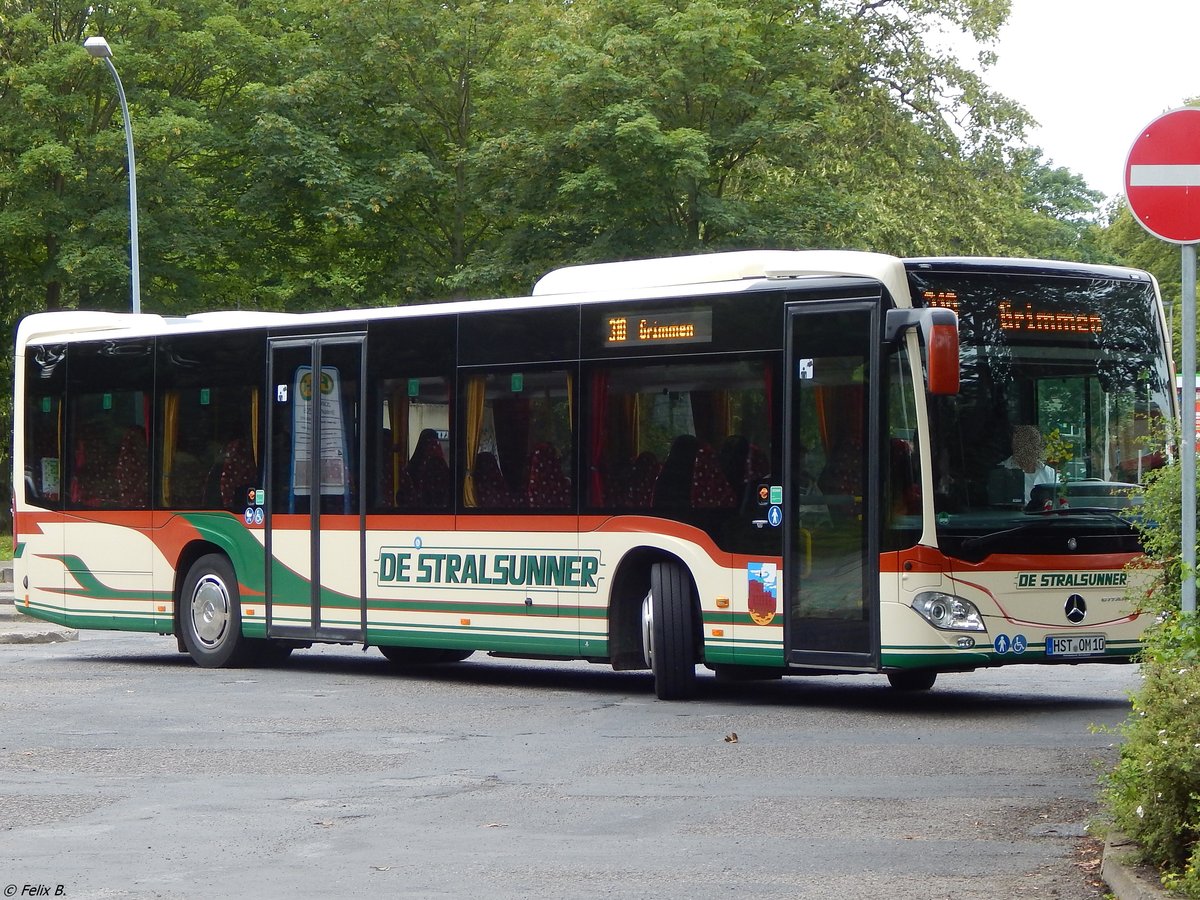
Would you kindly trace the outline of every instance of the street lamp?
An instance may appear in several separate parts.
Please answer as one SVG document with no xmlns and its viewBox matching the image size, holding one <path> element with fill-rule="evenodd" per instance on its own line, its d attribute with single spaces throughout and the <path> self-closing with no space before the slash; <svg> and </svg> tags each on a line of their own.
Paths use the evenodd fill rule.
<svg viewBox="0 0 1200 900">
<path fill-rule="evenodd" d="M 94 36 L 86 39 L 83 46 L 91 56 L 104 60 L 116 84 L 123 116 L 129 175 L 129 202 L 131 265 L 131 300 L 133 313 L 141 313 L 137 209 L 136 175 L 131 123 L 123 85 L 111 58 L 113 53 L 104 37 Z"/>
</svg>

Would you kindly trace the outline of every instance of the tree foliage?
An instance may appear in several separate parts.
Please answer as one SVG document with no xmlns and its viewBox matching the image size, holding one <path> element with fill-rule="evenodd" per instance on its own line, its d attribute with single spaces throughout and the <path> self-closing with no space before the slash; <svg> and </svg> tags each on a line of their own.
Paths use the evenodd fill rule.
<svg viewBox="0 0 1200 900">
<path fill-rule="evenodd" d="M 108 74 L 79 48 L 85 35 L 103 33 L 111 44 L 129 96 L 138 157 L 144 309 L 170 312 L 217 307 L 287 308 L 397 303 L 454 296 L 523 292 L 544 269 L 566 262 L 747 246 L 844 246 L 907 253 L 998 253 L 1072 249 L 1075 207 L 1040 203 L 1054 178 L 1020 146 L 1027 115 L 925 36 L 944 27 L 993 38 L 1008 12 L 1006 0 L 761 0 L 595 0 L 584 5 L 542 0 L 353 3 L 346 0 L 303 0 L 287 6 L 220 0 L 114 2 L 101 7 L 57 0 L 0 0 L 0 118 L 5 136 L 0 143 L 0 300 L 9 319 L 42 308 L 125 308 L 128 292 L 125 158 L 119 110 Z"/>
<path fill-rule="evenodd" d="M 137 158 L 143 310 L 171 314 L 222 308 L 294 309 L 394 304 L 454 297 L 523 293 L 547 269 L 567 263 L 743 247 L 853 247 L 905 254 L 1116 255 L 1117 244 L 1094 250 L 1082 207 L 1093 197 L 1074 175 L 1047 167 L 1022 141 L 1028 115 L 928 36 L 949 29 L 992 40 L 1008 14 L 1008 0 L 725 0 L 442 0 L 302 0 L 281 6 L 258 0 L 117 0 L 98 6 L 77 0 L 0 0 L 0 313 L 10 327 L 29 311 L 67 308 L 129 308 L 127 176 L 121 116 L 109 72 L 80 48 L 89 34 L 107 37 L 129 98 Z"/>
</svg>

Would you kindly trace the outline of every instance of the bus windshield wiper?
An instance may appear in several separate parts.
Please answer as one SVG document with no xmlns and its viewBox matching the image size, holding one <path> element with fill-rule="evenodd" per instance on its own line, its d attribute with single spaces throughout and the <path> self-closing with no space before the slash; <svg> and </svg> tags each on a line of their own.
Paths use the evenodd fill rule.
<svg viewBox="0 0 1200 900">
<path fill-rule="evenodd" d="M 1041 511 L 1026 514 L 1033 519 L 1012 528 L 997 531 L 964 540 L 962 544 L 963 551 L 970 553 L 990 546 L 1009 537 L 1035 530 L 1056 519 L 1078 516 L 1101 516 L 1113 520 L 1134 531 L 1136 527 L 1132 522 L 1109 509 L 1100 507 L 1065 507 L 1054 511 Z"/>
<path fill-rule="evenodd" d="M 1071 506 L 1043 512 L 1030 513 L 1045 518 L 1052 518 L 1056 516 L 1068 517 L 1077 516 L 1100 516 L 1114 520 L 1130 528 L 1136 527 L 1132 521 L 1109 508 L 1102 507 Z"/>
</svg>

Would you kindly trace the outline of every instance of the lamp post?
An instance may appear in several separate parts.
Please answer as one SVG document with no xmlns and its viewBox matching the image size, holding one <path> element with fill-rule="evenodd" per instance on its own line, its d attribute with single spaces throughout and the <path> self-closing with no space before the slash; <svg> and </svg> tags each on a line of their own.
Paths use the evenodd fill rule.
<svg viewBox="0 0 1200 900">
<path fill-rule="evenodd" d="M 130 117 L 122 82 L 112 61 L 112 52 L 106 40 L 100 36 L 94 36 L 86 39 L 83 46 L 91 56 L 104 60 L 116 84 L 124 122 L 129 178 L 129 203 L 131 266 L 131 298 L 132 312 L 140 314 L 140 283 L 135 160 Z"/>
</svg>

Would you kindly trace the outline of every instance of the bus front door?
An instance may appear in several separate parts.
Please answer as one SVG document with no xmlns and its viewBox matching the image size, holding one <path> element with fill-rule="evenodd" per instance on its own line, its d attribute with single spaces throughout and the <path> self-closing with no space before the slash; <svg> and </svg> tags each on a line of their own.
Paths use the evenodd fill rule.
<svg viewBox="0 0 1200 900">
<path fill-rule="evenodd" d="M 814 302 L 789 306 L 787 331 L 789 370 L 786 386 L 784 502 L 780 510 L 785 542 L 783 585 L 786 597 L 785 650 L 788 664 L 830 670 L 873 671 L 878 661 L 878 540 L 874 538 L 877 502 L 870 486 L 878 481 L 876 456 L 867 449 L 877 445 L 874 379 L 878 328 L 877 302 L 831 304 Z"/>
<path fill-rule="evenodd" d="M 364 335 L 341 335 L 328 337 L 272 340 L 269 370 L 268 497 L 265 541 L 267 565 L 265 577 L 268 636 L 277 639 L 362 642 L 365 638 L 364 546 L 361 490 L 364 442 L 362 431 Z"/>
</svg>

